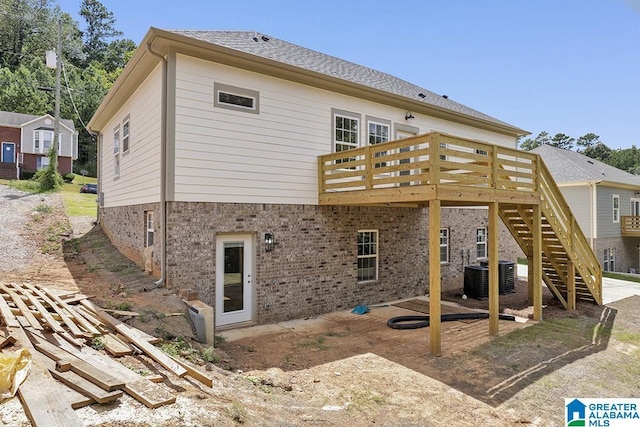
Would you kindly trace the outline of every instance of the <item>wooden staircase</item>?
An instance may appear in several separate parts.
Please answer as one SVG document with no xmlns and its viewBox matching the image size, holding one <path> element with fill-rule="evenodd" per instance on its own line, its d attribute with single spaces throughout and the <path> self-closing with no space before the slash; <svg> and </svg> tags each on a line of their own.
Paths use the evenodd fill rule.
<svg viewBox="0 0 640 427">
<path fill-rule="evenodd" d="M 575 285 L 575 300 L 590 301 L 602 305 L 602 269 L 589 244 L 565 200 L 543 161 L 538 159 L 538 186 L 542 219 L 542 277 L 544 282 L 565 308 L 576 308 L 571 296 L 571 291 Z M 526 255 L 530 260 L 533 253 L 533 209 L 531 205 L 500 204 L 499 211 L 501 218 Z"/>
</svg>

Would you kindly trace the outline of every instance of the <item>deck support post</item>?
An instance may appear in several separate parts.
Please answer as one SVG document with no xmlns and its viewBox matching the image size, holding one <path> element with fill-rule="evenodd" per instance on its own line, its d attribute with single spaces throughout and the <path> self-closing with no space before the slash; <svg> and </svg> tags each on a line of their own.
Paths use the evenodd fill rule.
<svg viewBox="0 0 640 427">
<path fill-rule="evenodd" d="M 566 295 L 567 301 L 567 310 L 576 310 L 576 299 L 575 276 L 575 270 L 573 262 L 570 258 L 567 263 L 567 297 Z"/>
<path fill-rule="evenodd" d="M 429 289 L 430 353 L 433 355 L 440 355 L 441 351 L 441 279 L 440 256 L 440 240 L 441 204 L 440 200 L 431 200 L 429 203 Z"/>
<path fill-rule="evenodd" d="M 497 335 L 499 331 L 499 246 L 498 242 L 499 238 L 498 226 L 499 216 L 499 207 L 497 202 L 493 202 L 489 204 L 489 209 L 488 213 L 489 217 L 488 237 L 489 249 L 489 258 L 488 256 L 489 267 L 489 335 Z"/>
<path fill-rule="evenodd" d="M 529 268 L 532 272 L 531 276 L 533 295 L 533 320 L 537 321 L 542 319 L 542 222 L 541 209 L 540 205 L 533 205 L 532 232 L 533 236 L 533 245 L 532 262 L 529 266 Z"/>
<path fill-rule="evenodd" d="M 528 255 L 527 258 L 527 280 L 528 300 L 528 304 L 533 307 L 533 283 L 534 285 L 533 276 L 533 259 L 532 255 Z"/>
</svg>

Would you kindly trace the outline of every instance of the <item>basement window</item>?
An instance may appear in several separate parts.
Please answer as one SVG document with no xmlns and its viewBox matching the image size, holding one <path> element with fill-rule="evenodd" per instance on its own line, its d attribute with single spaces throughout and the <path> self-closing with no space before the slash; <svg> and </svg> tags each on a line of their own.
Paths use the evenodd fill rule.
<svg viewBox="0 0 640 427">
<path fill-rule="evenodd" d="M 255 114 L 259 114 L 259 92 L 253 90 L 241 88 L 220 83 L 214 83 L 214 107 L 223 108 L 238 111 L 247 112 Z"/>
<path fill-rule="evenodd" d="M 358 282 L 374 281 L 377 280 L 378 264 L 378 255 L 377 251 L 378 241 L 378 232 L 373 230 L 364 230 L 357 233 L 357 278 Z"/>
</svg>

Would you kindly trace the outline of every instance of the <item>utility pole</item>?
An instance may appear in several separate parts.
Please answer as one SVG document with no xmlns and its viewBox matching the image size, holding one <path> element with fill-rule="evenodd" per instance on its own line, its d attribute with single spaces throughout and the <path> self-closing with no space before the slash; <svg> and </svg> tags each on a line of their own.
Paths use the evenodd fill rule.
<svg viewBox="0 0 640 427">
<path fill-rule="evenodd" d="M 55 154 L 51 160 L 54 162 L 54 171 L 58 171 L 57 157 L 59 153 L 57 152 L 59 144 L 60 114 L 61 71 L 62 63 L 62 25 L 61 20 L 58 20 L 58 46 L 57 44 L 56 66 L 55 111 L 54 132 L 53 145 L 52 149 Z"/>
</svg>

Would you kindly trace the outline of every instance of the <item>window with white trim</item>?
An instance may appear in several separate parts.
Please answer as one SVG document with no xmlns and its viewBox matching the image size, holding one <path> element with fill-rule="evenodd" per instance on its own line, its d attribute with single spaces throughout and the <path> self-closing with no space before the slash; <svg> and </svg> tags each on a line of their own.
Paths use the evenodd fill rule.
<svg viewBox="0 0 640 427">
<path fill-rule="evenodd" d="M 113 136 L 113 140 L 114 162 L 114 178 L 119 177 L 120 173 L 120 127 L 118 126 L 114 129 Z"/>
<path fill-rule="evenodd" d="M 382 143 L 389 141 L 390 131 L 390 124 L 383 123 L 374 119 L 368 119 L 368 139 L 369 145 L 374 145 Z M 382 152 L 376 152 L 374 156 L 377 157 L 382 157 L 386 155 L 386 151 Z M 388 164 L 384 163 L 376 163 L 373 167 L 384 167 Z"/>
<path fill-rule="evenodd" d="M 371 281 L 377 280 L 378 264 L 378 253 L 377 249 L 378 245 L 378 232 L 374 230 L 363 230 L 357 232 L 357 278 L 358 282 Z"/>
<path fill-rule="evenodd" d="M 37 170 L 39 170 L 44 169 L 49 166 L 50 162 L 50 158 L 46 156 L 38 156 L 36 161 L 37 165 L 36 164 Z"/>
<path fill-rule="evenodd" d="M 605 249 L 604 250 L 604 255 L 603 270 L 605 271 L 609 271 L 614 272 L 615 268 L 616 248 L 607 248 Z"/>
<path fill-rule="evenodd" d="M 617 194 L 613 194 L 612 207 L 612 211 L 613 223 L 619 223 L 620 221 L 620 196 Z"/>
<path fill-rule="evenodd" d="M 34 131 L 33 137 L 34 139 L 34 152 L 41 154 L 48 154 L 53 144 L 54 136 L 54 131 L 50 130 L 39 129 Z M 59 133 L 57 150 L 59 154 L 60 152 L 62 136 L 62 133 Z"/>
<path fill-rule="evenodd" d="M 122 126 L 122 148 L 123 154 L 129 152 L 130 144 L 130 120 L 128 115 L 123 121 Z"/>
<path fill-rule="evenodd" d="M 360 116 L 354 113 L 343 112 L 336 110 L 332 110 L 333 118 L 333 127 L 332 131 L 333 135 L 333 148 L 335 153 L 337 153 L 350 150 L 358 147 L 359 141 Z M 335 164 L 348 163 L 351 161 L 356 161 L 354 157 L 348 158 L 336 159 Z"/>
<path fill-rule="evenodd" d="M 476 259 L 487 258 L 487 227 L 480 227 L 476 229 Z"/>
<path fill-rule="evenodd" d="M 153 246 L 154 242 L 154 211 L 145 211 L 145 247 Z"/>
<path fill-rule="evenodd" d="M 440 228 L 440 260 L 441 264 L 449 262 L 449 228 Z"/>
</svg>

